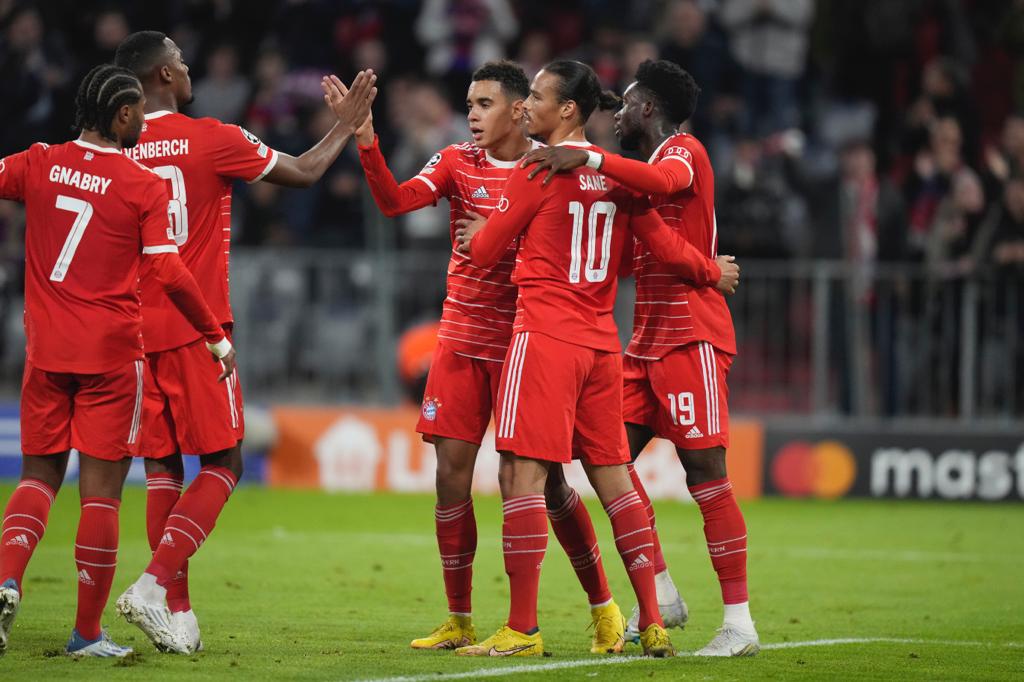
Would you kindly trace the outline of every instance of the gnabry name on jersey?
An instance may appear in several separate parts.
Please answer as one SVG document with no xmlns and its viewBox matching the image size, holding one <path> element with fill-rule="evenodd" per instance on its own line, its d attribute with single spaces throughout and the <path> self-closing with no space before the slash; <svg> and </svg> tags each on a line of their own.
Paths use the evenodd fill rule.
<svg viewBox="0 0 1024 682">
<path fill-rule="evenodd" d="M 53 165 L 49 171 L 49 181 L 76 187 L 84 191 L 105 195 L 112 181 L 113 180 L 58 165 Z"/>
<path fill-rule="evenodd" d="M 588 191 L 607 191 L 606 180 L 605 176 L 601 175 L 587 174 L 579 175 L 579 186 L 581 190 Z"/>
<path fill-rule="evenodd" d="M 189 139 L 165 139 L 145 142 L 140 142 L 135 146 L 129 149 L 124 150 L 125 154 L 137 161 L 146 159 L 185 155 L 189 154 Z"/>
</svg>

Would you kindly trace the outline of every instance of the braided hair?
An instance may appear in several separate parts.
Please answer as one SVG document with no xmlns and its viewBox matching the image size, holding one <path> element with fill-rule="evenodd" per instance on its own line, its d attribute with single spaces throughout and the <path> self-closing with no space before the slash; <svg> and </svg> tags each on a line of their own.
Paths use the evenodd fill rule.
<svg viewBox="0 0 1024 682">
<path fill-rule="evenodd" d="M 95 67 L 85 76 L 80 85 L 75 100 L 76 110 L 74 128 L 78 130 L 97 130 L 103 138 L 117 142 L 112 130 L 112 120 L 121 106 L 135 104 L 143 98 L 143 90 L 139 79 L 129 70 L 108 64 L 104 64 Z"/>
</svg>

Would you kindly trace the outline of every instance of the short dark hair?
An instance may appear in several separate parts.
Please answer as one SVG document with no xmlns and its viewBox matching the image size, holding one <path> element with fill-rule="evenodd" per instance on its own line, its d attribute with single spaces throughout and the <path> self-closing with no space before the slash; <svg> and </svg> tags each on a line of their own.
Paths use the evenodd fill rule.
<svg viewBox="0 0 1024 682">
<path fill-rule="evenodd" d="M 499 60 L 486 62 L 472 74 L 472 82 L 489 80 L 498 82 L 507 96 L 512 100 L 524 100 L 529 96 L 530 84 L 525 72 L 522 67 L 510 60 Z"/>
<path fill-rule="evenodd" d="M 147 30 L 133 33 L 126 37 L 117 48 L 114 59 L 115 65 L 128 69 L 141 79 L 147 77 L 158 64 L 166 51 L 165 41 L 167 37 L 163 32 Z"/>
<path fill-rule="evenodd" d="M 689 119 L 695 110 L 700 90 L 696 82 L 690 74 L 676 63 L 666 60 L 646 60 L 638 67 L 635 78 L 637 84 L 651 94 L 669 122 L 678 125 Z"/>
<path fill-rule="evenodd" d="M 96 130 L 106 139 L 115 140 L 111 128 L 114 115 L 121 106 L 135 104 L 143 98 L 142 86 L 137 76 L 129 70 L 109 64 L 104 64 L 95 67 L 85 76 L 79 86 L 75 100 L 76 110 L 74 127 L 79 130 Z"/>
<path fill-rule="evenodd" d="M 573 60 L 556 60 L 546 65 L 543 70 L 558 76 L 562 82 L 557 90 L 560 101 L 574 101 L 579 109 L 582 123 L 586 123 L 595 109 L 608 110 L 617 108 L 620 102 L 619 97 L 610 91 L 602 89 L 599 79 L 591 67 L 581 62 Z"/>
</svg>

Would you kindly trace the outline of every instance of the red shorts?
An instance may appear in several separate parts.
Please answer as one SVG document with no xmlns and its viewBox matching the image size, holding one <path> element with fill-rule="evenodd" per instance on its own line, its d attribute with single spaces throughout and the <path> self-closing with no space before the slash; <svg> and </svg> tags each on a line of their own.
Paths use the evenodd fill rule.
<svg viewBox="0 0 1024 682">
<path fill-rule="evenodd" d="M 619 353 L 604 352 L 565 342 L 537 332 L 520 332 L 513 336 L 502 374 L 496 410 L 497 431 L 496 449 L 523 457 L 565 463 L 577 458 L 594 465 L 614 465 L 629 462 L 629 453 L 622 418 L 622 362 Z"/>
<path fill-rule="evenodd" d="M 480 445 L 488 427 L 498 388 L 503 363 L 464 356 L 454 352 L 440 343 L 436 346 L 431 362 L 419 419 L 416 429 L 428 443 L 435 437 L 451 438 Z"/>
<path fill-rule="evenodd" d="M 140 432 L 141 408 L 145 368 L 144 360 L 135 360 L 117 370 L 102 374 L 78 374 L 47 372 L 26 363 L 23 376 L 20 412 L 22 452 L 28 455 L 42 455 L 59 453 L 74 448 L 80 452 L 101 460 L 118 461 L 135 453 Z"/>
<path fill-rule="evenodd" d="M 660 437 L 670 440 L 680 449 L 697 450 L 715 447 L 728 447 L 728 390 L 726 379 L 732 363 L 732 356 L 717 350 L 711 344 L 701 341 L 677 348 L 659 360 L 642 360 L 629 356 L 624 359 L 624 393 L 623 409 L 625 422 L 649 427 Z"/>
<path fill-rule="evenodd" d="M 222 370 L 222 364 L 215 360 L 201 339 L 185 346 L 147 355 L 149 370 L 144 390 L 143 423 L 139 453 L 148 458 L 160 458 L 177 453 L 200 455 L 216 453 L 235 446 L 244 436 L 243 400 L 237 373 L 219 383 L 217 378 Z"/>
</svg>

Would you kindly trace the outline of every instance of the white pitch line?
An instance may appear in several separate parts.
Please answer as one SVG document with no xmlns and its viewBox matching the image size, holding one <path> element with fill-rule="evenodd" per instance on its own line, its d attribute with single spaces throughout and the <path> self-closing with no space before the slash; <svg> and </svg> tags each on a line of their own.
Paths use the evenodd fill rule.
<svg viewBox="0 0 1024 682">
<path fill-rule="evenodd" d="M 447 674 L 430 674 L 407 676 L 399 676 L 367 679 L 359 682 L 424 682 L 482 678 L 553 671 L 568 669 L 632 664 L 642 662 L 653 662 L 654 659 L 638 656 L 627 657 L 580 659 L 532 665 L 528 664 L 479 669 L 471 671 Z M 761 650 L 774 650 L 842 645 L 879 643 L 936 645 L 945 646 L 992 647 L 1021 648 L 1024 643 L 1014 642 L 996 643 L 960 640 L 937 640 L 905 638 L 871 637 L 869 638 L 837 638 L 790 642 L 768 643 L 761 646 Z M 683 653 L 680 657 L 690 656 L 693 654 Z"/>
</svg>

